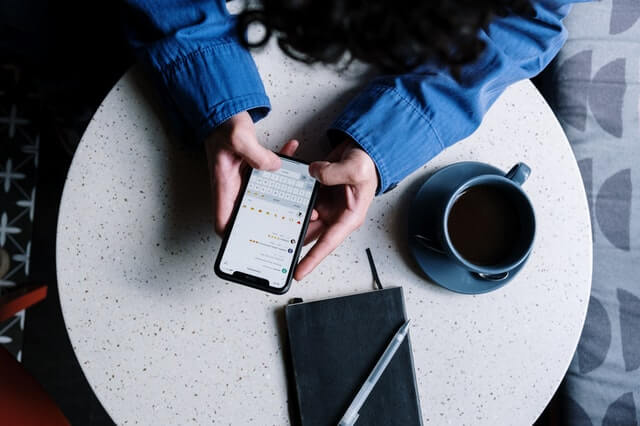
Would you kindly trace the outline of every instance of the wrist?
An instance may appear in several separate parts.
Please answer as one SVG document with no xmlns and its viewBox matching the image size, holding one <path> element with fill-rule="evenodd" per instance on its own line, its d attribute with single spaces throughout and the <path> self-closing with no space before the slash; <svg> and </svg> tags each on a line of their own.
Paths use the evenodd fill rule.
<svg viewBox="0 0 640 426">
<path fill-rule="evenodd" d="M 247 111 L 243 111 L 230 117 L 215 127 L 205 139 L 204 143 L 206 151 L 209 154 L 215 151 L 215 149 L 219 144 L 227 142 L 238 129 L 246 128 L 248 126 L 253 126 L 253 121 L 250 115 Z"/>
<path fill-rule="evenodd" d="M 375 161 L 373 159 L 362 146 L 352 139 L 347 137 L 344 141 L 345 147 L 345 152 L 352 150 L 356 150 L 360 153 L 361 163 L 359 173 L 363 175 L 367 181 L 375 182 L 376 188 L 376 193 L 379 189 L 381 180 Z"/>
</svg>

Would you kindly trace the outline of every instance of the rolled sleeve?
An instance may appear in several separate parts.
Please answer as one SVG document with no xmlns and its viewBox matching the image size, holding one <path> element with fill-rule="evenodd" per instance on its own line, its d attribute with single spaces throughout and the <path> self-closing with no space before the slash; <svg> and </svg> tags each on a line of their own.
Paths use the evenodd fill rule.
<svg viewBox="0 0 640 426">
<path fill-rule="evenodd" d="M 125 34 L 136 55 L 156 85 L 174 126 L 181 135 L 198 142 L 206 138 L 214 128 L 235 114 L 248 110 L 254 122 L 266 116 L 270 109 L 270 104 L 255 64 L 249 52 L 242 46 L 238 37 L 236 17 L 228 13 L 224 0 L 125 0 L 124 17 Z"/>
<path fill-rule="evenodd" d="M 218 41 L 210 45 L 180 56 L 166 64 L 158 63 L 156 59 L 161 56 L 151 48 L 147 53 L 145 60 L 156 72 L 162 93 L 169 97 L 169 101 L 180 111 L 182 117 L 193 131 L 197 140 L 202 140 L 217 126 L 232 116 L 243 111 L 248 111 L 255 122 L 266 116 L 270 109 L 270 103 L 255 64 L 249 52 L 232 39 Z"/>
<path fill-rule="evenodd" d="M 340 137 L 347 135 L 359 144 L 372 159 L 376 165 L 380 181 L 378 192 L 384 192 L 394 187 L 405 177 L 415 169 L 415 159 L 426 162 L 442 151 L 444 147 L 429 120 L 420 110 L 412 105 L 409 99 L 392 87 L 372 84 L 352 100 L 343 113 L 330 127 L 328 134 L 332 141 L 338 142 Z M 407 131 L 412 128 L 416 131 Z"/>
<path fill-rule="evenodd" d="M 481 123 L 486 112 L 509 85 L 537 74 L 552 60 L 566 39 L 566 31 L 561 22 L 570 10 L 569 0 L 539 0 L 532 3 L 536 16 L 521 16 L 511 15 L 494 20 L 486 30 L 478 34 L 487 46 L 476 62 L 462 67 L 459 79 L 454 78 L 448 70 L 433 64 L 425 64 L 405 74 L 378 77 L 351 102 L 331 126 L 328 135 L 332 141 L 349 136 L 367 152 L 376 164 L 380 181 L 378 193 L 383 193 L 394 187 L 404 178 L 430 160 L 443 150 L 473 133 Z"/>
</svg>

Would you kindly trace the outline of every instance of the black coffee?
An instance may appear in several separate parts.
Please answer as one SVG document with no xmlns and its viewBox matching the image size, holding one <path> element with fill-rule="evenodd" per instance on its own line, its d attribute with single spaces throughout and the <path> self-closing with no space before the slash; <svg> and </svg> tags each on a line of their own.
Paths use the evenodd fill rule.
<svg viewBox="0 0 640 426">
<path fill-rule="evenodd" d="M 462 257 L 474 264 L 483 266 L 496 265 L 512 257 L 521 233 L 521 227 L 516 207 L 506 191 L 497 187 L 489 185 L 479 185 L 469 189 L 461 194 L 454 203 L 450 211 L 448 219 L 448 231 L 452 244 Z"/>
</svg>

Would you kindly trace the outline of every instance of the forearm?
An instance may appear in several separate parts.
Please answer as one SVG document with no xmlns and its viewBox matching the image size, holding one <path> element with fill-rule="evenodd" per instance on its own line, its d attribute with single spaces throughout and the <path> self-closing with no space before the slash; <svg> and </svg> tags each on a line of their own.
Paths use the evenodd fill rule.
<svg viewBox="0 0 640 426">
<path fill-rule="evenodd" d="M 550 6 L 546 3 L 535 3 L 537 15 L 532 18 L 512 16 L 496 20 L 481 36 L 487 46 L 477 61 L 462 68 L 459 80 L 455 79 L 448 70 L 429 65 L 418 68 L 411 73 L 398 76 L 386 76 L 376 79 L 358 96 L 349 105 L 331 127 L 328 135 L 335 140 L 349 134 L 375 161 L 380 177 L 380 193 L 392 188 L 401 180 L 447 147 L 471 134 L 480 124 L 486 112 L 505 89 L 514 82 L 533 76 L 542 70 L 556 54 L 567 37 L 561 21 L 570 7 L 559 3 Z"/>
<path fill-rule="evenodd" d="M 215 127 L 239 112 L 248 111 L 255 122 L 269 113 L 270 105 L 256 67 L 250 54 L 238 41 L 234 17 L 228 14 L 223 0 L 191 1 L 151 0 L 127 0 L 125 11 L 126 34 L 131 46 L 156 85 L 178 128 L 188 128 L 196 141 L 202 141 Z"/>
</svg>

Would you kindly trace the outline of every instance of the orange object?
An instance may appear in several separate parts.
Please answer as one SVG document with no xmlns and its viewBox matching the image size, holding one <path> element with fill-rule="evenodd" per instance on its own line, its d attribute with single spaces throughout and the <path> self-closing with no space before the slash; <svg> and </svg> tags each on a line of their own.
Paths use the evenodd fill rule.
<svg viewBox="0 0 640 426">
<path fill-rule="evenodd" d="M 12 317 L 18 312 L 27 308 L 44 299 L 47 293 L 47 285 L 25 285 L 0 297 L 0 323 Z"/>
<path fill-rule="evenodd" d="M 8 425 L 23 426 L 56 426 L 71 425 L 57 406 L 40 385 L 5 349 L 0 347 L 0 423 Z"/>
<path fill-rule="evenodd" d="M 39 383 L 29 374 L 17 360 L 3 348 L 0 346 L 0 424 L 4 425 L 27 426 L 68 426 L 70 423 Z M 0 322 L 7 320 L 20 311 L 29 307 L 45 298 L 47 293 L 47 287 L 43 285 L 25 285 L 0 297 Z"/>
</svg>

